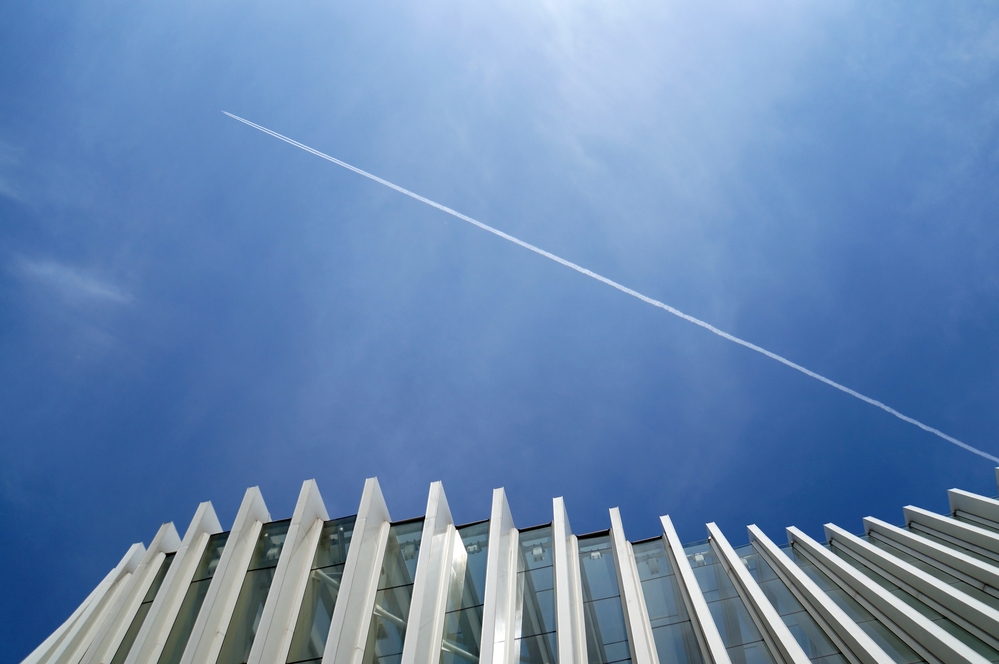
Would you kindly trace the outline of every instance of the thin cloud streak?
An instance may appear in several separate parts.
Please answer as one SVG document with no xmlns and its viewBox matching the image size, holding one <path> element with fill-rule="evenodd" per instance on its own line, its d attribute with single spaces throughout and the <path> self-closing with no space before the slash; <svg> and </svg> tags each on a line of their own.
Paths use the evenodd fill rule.
<svg viewBox="0 0 999 664">
<path fill-rule="evenodd" d="M 76 299 L 85 299 L 118 304 L 127 304 L 133 301 L 133 296 L 112 284 L 107 283 L 76 269 L 51 261 L 34 261 L 23 259 L 20 263 L 20 272 L 26 276 L 58 290 L 68 297 Z"/>
<path fill-rule="evenodd" d="M 716 335 L 752 350 L 873 406 L 961 448 L 995 463 L 999 463 L 998 457 L 965 443 L 937 429 L 901 413 L 885 404 L 823 376 L 768 350 L 723 331 L 704 321 L 684 313 L 664 303 L 649 297 L 585 268 L 431 200 L 264 127 L 228 112 L 221 111 L 226 115 L 260 131 L 358 174 L 473 225 L 519 246 L 587 276 L 709 331 Z"/>
</svg>

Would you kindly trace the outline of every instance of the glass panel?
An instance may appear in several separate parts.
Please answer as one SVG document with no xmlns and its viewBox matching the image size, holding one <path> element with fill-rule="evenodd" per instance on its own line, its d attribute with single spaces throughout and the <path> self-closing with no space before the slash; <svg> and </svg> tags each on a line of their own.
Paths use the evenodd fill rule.
<svg viewBox="0 0 999 664">
<path fill-rule="evenodd" d="M 659 627 L 653 629 L 653 635 L 660 662 L 660 664 L 700 664 L 704 662 L 690 621 L 685 621 Z"/>
<path fill-rule="evenodd" d="M 795 639 L 812 662 L 818 662 L 830 655 L 841 654 L 839 650 L 825 634 L 814 619 L 807 613 L 802 605 L 774 570 L 767 560 L 760 555 L 751 544 L 735 550 L 741 560 L 760 587 L 764 594 L 780 615 Z"/>
<path fill-rule="evenodd" d="M 276 567 L 285 541 L 290 523 L 290 519 L 268 523 L 263 525 L 248 566 L 248 571 Z"/>
<path fill-rule="evenodd" d="M 762 637 L 734 586 L 715 555 L 708 542 L 685 547 L 684 551 L 692 567 L 699 586 L 704 596 L 722 639 L 734 664 L 753 663 L 759 662 L 769 664 L 774 664 L 773 657 L 763 642 Z"/>
<path fill-rule="evenodd" d="M 480 650 L 482 611 L 488 543 L 489 521 L 463 527 L 457 531 L 461 548 L 456 550 L 455 558 L 452 562 L 441 655 L 441 664 L 477 663 Z"/>
<path fill-rule="evenodd" d="M 635 543 L 633 547 L 638 573 L 650 618 L 657 650 L 661 664 L 703 664 L 703 658 L 667 552 L 664 540 L 660 537 L 650 541 Z"/>
<path fill-rule="evenodd" d="M 481 605 L 472 608 L 449 612 L 445 616 L 445 621 L 441 660 L 441 664 L 476 664 L 479 658 L 483 608 Z"/>
<path fill-rule="evenodd" d="M 210 585 L 210 581 L 213 576 L 225 547 L 229 533 L 223 532 L 210 537 L 173 625 L 158 661 L 159 664 L 179 664 L 191 633 Z"/>
<path fill-rule="evenodd" d="M 578 539 L 579 559 L 588 660 L 592 664 L 602 664 L 630 660 L 630 653 L 614 558 L 608 534 Z"/>
<path fill-rule="evenodd" d="M 325 522 L 320 536 L 287 658 L 287 662 L 302 662 L 322 658 L 326 644 L 356 517 L 352 517 Z"/>
<path fill-rule="evenodd" d="M 174 558 L 176 553 L 168 553 L 165 557 L 160 566 L 141 603 L 112 660 L 111 664 L 121 664 L 125 661 L 147 615 L 153 601 Z"/>
<path fill-rule="evenodd" d="M 220 560 L 229 536 L 229 531 L 211 536 L 194 575 L 192 578 L 192 583 L 198 581 L 212 578 Z"/>
<path fill-rule="evenodd" d="M 523 531 L 519 534 L 518 558 L 517 601 L 519 619 L 515 636 L 517 640 L 514 648 L 520 651 L 521 662 L 525 664 L 556 664 L 557 657 L 552 537 L 551 526 Z"/>
<path fill-rule="evenodd" d="M 889 629 L 881 623 L 866 609 L 841 589 L 823 572 L 817 568 L 805 557 L 789 545 L 784 547 L 784 549 L 801 569 L 852 619 L 898 664 L 914 664 L 924 662 L 914 651 Z"/>
<path fill-rule="evenodd" d="M 555 631 L 540 635 L 520 638 L 517 642 L 520 652 L 519 661 L 523 664 L 557 664 L 557 647 Z"/>
<path fill-rule="evenodd" d="M 416 568 L 422 538 L 423 520 L 396 524 L 391 526 L 385 552 L 363 659 L 364 664 L 397 664 L 401 657 L 404 642 Z"/>
<path fill-rule="evenodd" d="M 143 602 L 139 607 L 112 660 L 111 664 L 121 664 L 125 661 L 151 606 L 152 602 Z"/>
<path fill-rule="evenodd" d="M 248 658 L 274 575 L 276 566 L 285 541 L 290 520 L 264 524 L 259 535 L 228 626 L 220 653 L 216 664 L 245 664 Z"/>
</svg>

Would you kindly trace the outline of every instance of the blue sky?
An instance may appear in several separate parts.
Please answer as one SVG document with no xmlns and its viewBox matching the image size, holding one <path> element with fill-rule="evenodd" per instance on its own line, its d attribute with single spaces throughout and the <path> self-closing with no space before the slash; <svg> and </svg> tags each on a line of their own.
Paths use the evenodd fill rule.
<svg viewBox="0 0 999 664">
<path fill-rule="evenodd" d="M 999 11 L 992 3 L 575 3 L 179 2 L 0 3 L 0 521 L 9 543 L 0 550 L 0 662 L 18 662 L 67 616 L 135 540 L 149 542 L 160 522 L 173 520 L 182 533 L 200 500 L 211 500 L 228 526 L 246 486 L 260 485 L 274 517 L 289 517 L 301 482 L 315 476 L 332 515 L 354 513 L 365 476 L 378 475 L 396 519 L 422 513 L 429 482 L 442 479 L 458 521 L 485 519 L 492 487 L 505 485 L 519 526 L 548 521 L 552 496 L 564 495 L 575 532 L 607 528 L 607 508 L 619 505 L 631 539 L 655 535 L 658 515 L 670 512 L 684 540 L 702 539 L 705 521 L 717 521 L 737 543 L 752 522 L 779 540 L 792 522 L 815 536 L 829 520 L 855 531 L 866 514 L 897 522 L 906 503 L 943 511 L 950 486 L 995 495 L 992 464 L 772 361 L 226 118 L 221 109 L 241 115 L 520 237 L 789 358 L 993 454 L 999 454 Z"/>
</svg>

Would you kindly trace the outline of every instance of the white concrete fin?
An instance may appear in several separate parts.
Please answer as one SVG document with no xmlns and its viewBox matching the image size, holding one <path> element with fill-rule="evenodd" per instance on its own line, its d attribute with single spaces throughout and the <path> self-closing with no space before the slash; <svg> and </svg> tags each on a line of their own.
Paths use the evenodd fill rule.
<svg viewBox="0 0 999 664">
<path fill-rule="evenodd" d="M 223 531 L 210 501 L 199 505 L 179 547 L 128 657 L 124 664 L 143 664 L 157 661 L 176 617 L 210 536 Z"/>
<path fill-rule="evenodd" d="M 960 516 L 970 521 L 978 522 L 989 528 L 999 528 L 999 500 L 989 498 L 958 489 L 950 489 L 948 495 L 951 511 L 956 516 Z"/>
<path fill-rule="evenodd" d="M 555 588 L 558 659 L 562 662 L 587 662 L 585 632 L 578 558 L 578 544 L 571 530 L 563 498 L 558 497 L 553 500 L 553 516 L 552 529 Z"/>
<path fill-rule="evenodd" d="M 735 586 L 754 619 L 769 648 L 778 661 L 783 661 L 787 664 L 810 664 L 810 660 L 795 639 L 777 611 L 773 606 L 716 524 L 712 522 L 707 524 L 709 541 L 723 568 Z"/>
<path fill-rule="evenodd" d="M 323 659 L 323 664 L 360 664 L 373 611 L 375 597 L 390 525 L 391 518 L 377 479 L 369 478 L 365 483 L 354 529 Z"/>
<path fill-rule="evenodd" d="M 999 625 L 999 611 L 975 598 L 963 593 L 947 583 L 869 543 L 833 524 L 826 524 L 825 531 L 830 542 L 834 541 L 861 561 L 875 568 L 882 574 L 918 598 L 994 648 L 999 649 Z"/>
<path fill-rule="evenodd" d="M 869 516 L 863 520 L 869 538 L 887 542 L 903 551 L 972 585 L 999 598 L 999 567 L 987 564 L 976 558 L 875 518 Z"/>
<path fill-rule="evenodd" d="M 464 547 L 454 547 L 457 534 L 442 484 L 440 481 L 431 483 L 414 581 L 412 600 L 400 664 L 437 664 L 440 658 L 444 616 L 452 564 L 455 555 L 465 556 Z"/>
<path fill-rule="evenodd" d="M 906 506 L 903 510 L 908 528 L 915 532 L 927 532 L 958 546 L 966 548 L 994 560 L 999 564 L 999 534 L 992 531 L 947 517 L 913 506 Z"/>
<path fill-rule="evenodd" d="M 503 487 L 493 490 L 490 521 L 481 640 L 480 664 L 513 664 L 517 614 L 516 599 L 518 533 Z"/>
<path fill-rule="evenodd" d="M 320 535 L 325 521 L 329 520 L 329 516 L 315 480 L 311 479 L 303 483 L 288 531 L 269 591 L 247 662 L 251 664 L 270 662 L 283 663 L 286 659 Z"/>
<path fill-rule="evenodd" d="M 789 527 L 787 531 L 792 546 L 863 606 L 928 662 L 941 662 L 947 664 L 984 664 L 988 661 L 976 652 L 861 572 L 795 527 Z"/>
<path fill-rule="evenodd" d="M 669 516 L 665 515 L 660 517 L 666 544 L 666 548 L 682 595 L 704 658 L 710 664 L 732 664 L 729 656 L 698 584 L 692 568 Z"/>
<path fill-rule="evenodd" d="M 609 511 L 611 525 L 610 534 L 625 620 L 625 624 L 634 664 L 659 664 L 659 659 L 655 644 L 644 596 L 632 548 L 625 535 L 619 509 L 615 507 Z"/>
<path fill-rule="evenodd" d="M 102 593 L 101 598 L 87 607 L 70 629 L 66 636 L 46 661 L 55 664 L 77 664 L 93 641 L 118 599 L 146 552 L 145 546 L 139 542 L 131 546 L 123 558 L 102 583 L 108 583 L 106 592 Z"/>
<path fill-rule="evenodd" d="M 263 523 L 271 522 L 271 517 L 258 486 L 247 489 L 215 572 L 181 660 L 181 664 L 215 664 L 218 657 L 238 594 Z"/>
<path fill-rule="evenodd" d="M 114 656 L 137 611 L 162 564 L 166 553 L 174 553 L 179 547 L 181 542 L 173 523 L 164 523 L 159 529 L 132 576 L 82 659 L 80 664 L 108 664 Z"/>
<path fill-rule="evenodd" d="M 750 541 L 756 550 L 770 565 L 812 617 L 837 645 L 844 656 L 853 664 L 893 664 L 894 660 L 889 656 L 800 568 L 755 525 L 747 527 Z"/>
</svg>

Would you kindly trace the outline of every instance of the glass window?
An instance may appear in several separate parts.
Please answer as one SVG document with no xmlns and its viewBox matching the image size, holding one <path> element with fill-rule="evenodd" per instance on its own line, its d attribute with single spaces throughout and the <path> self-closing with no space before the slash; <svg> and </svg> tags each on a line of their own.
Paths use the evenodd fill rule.
<svg viewBox="0 0 999 664">
<path fill-rule="evenodd" d="M 174 558 L 176 553 L 169 553 L 165 557 L 158 569 L 156 574 L 143 599 L 112 660 L 111 664 L 123 664 L 140 630 L 153 601 Z"/>
<path fill-rule="evenodd" d="M 633 549 L 659 658 L 661 664 L 704 664 L 703 658 L 670 561 L 663 538 L 659 537 L 651 540 L 635 543 Z"/>
<path fill-rule="evenodd" d="M 416 569 L 422 536 L 423 519 L 398 523 L 391 526 L 385 552 L 363 659 L 363 664 L 397 664 L 401 659 L 411 602 Z"/>
<path fill-rule="evenodd" d="M 210 537 L 173 625 L 158 661 L 159 664 L 179 664 L 210 585 L 213 576 L 225 547 L 229 533 L 223 532 Z"/>
<path fill-rule="evenodd" d="M 258 538 L 232 614 L 218 659 L 216 664 L 245 664 L 248 658 L 285 540 L 291 520 L 285 520 L 263 524 Z"/>
<path fill-rule="evenodd" d="M 326 522 L 322 529 L 286 661 L 290 663 L 308 662 L 321 659 L 325 649 L 339 588 L 356 518 L 352 516 Z"/>
<path fill-rule="evenodd" d="M 774 570 L 767 560 L 760 555 L 751 544 L 735 550 L 737 554 L 767 598 L 777 611 L 796 640 L 811 661 L 817 663 L 836 662 L 847 663 L 840 650 L 827 636 Z"/>
<path fill-rule="evenodd" d="M 440 664 L 477 664 L 481 646 L 482 609 L 483 605 L 489 530 L 489 521 L 461 527 L 457 532 L 461 545 L 452 563 L 441 653 Z"/>
<path fill-rule="evenodd" d="M 609 534 L 578 538 L 579 564 L 581 580 L 588 660 L 590 664 L 609 664 L 613 662 L 630 662 L 631 658 L 615 563 Z"/>
<path fill-rule="evenodd" d="M 550 526 L 520 531 L 518 554 L 517 602 L 519 618 L 515 636 L 515 650 L 520 652 L 520 661 L 524 664 L 557 664 L 557 652 L 553 564 L 552 531 Z"/>
<path fill-rule="evenodd" d="M 733 664 L 745 664 L 749 663 L 774 664 L 775 660 L 765 645 L 763 638 L 730 579 L 715 555 L 709 543 L 705 542 L 686 546 L 684 550 L 693 569 L 696 579 Z"/>
</svg>

